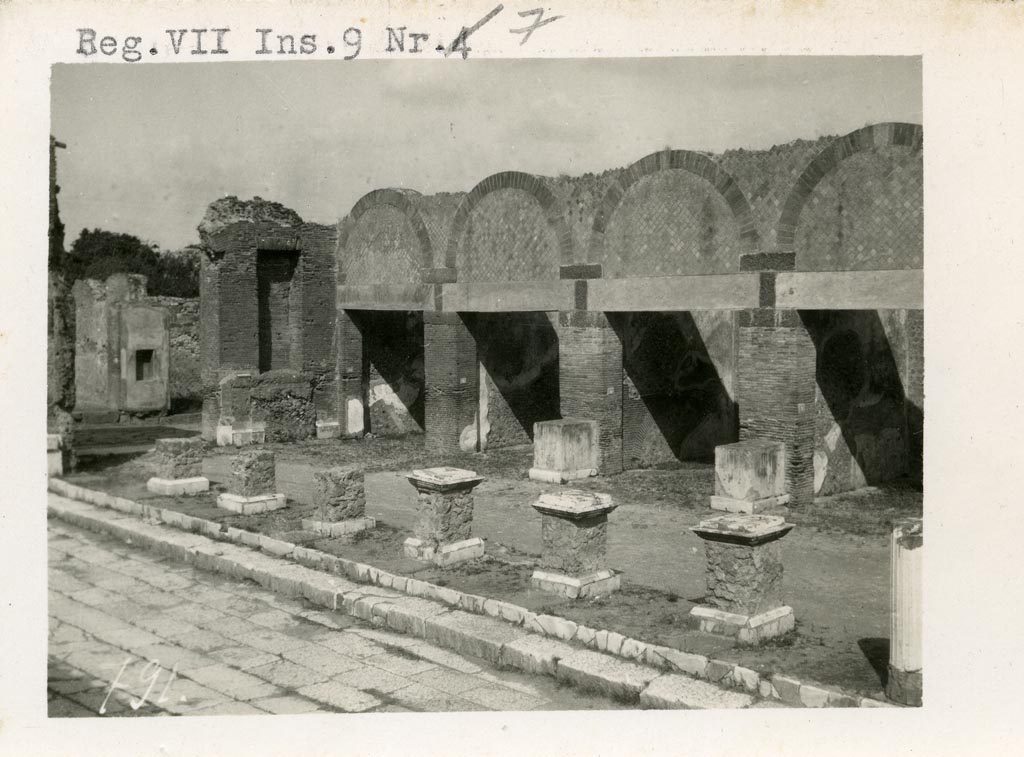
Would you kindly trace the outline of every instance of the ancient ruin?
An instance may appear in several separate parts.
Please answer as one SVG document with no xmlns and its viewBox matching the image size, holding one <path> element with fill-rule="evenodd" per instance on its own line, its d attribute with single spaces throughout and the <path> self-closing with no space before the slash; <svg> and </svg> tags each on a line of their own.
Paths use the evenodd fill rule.
<svg viewBox="0 0 1024 757">
<path fill-rule="evenodd" d="M 472 536 L 472 525 L 474 500 L 472 490 L 484 480 L 474 472 L 450 467 L 439 467 L 414 471 L 407 478 L 416 490 L 419 519 L 414 536 L 407 539 L 404 545 L 406 555 L 421 560 L 434 562 L 440 565 L 448 565 L 480 557 L 484 554 L 484 543 L 481 538 Z"/>
<path fill-rule="evenodd" d="M 259 449 L 242 452 L 231 460 L 231 478 L 228 486 L 229 491 L 218 495 L 216 506 L 246 515 L 260 513 L 286 507 L 286 497 L 277 491 L 276 481 L 275 456 L 272 451 Z"/>
<path fill-rule="evenodd" d="M 364 195 L 337 226 L 308 223 L 278 204 L 229 198 L 213 204 L 201 228 L 205 252 L 202 275 L 203 437 L 224 445 L 280 440 L 419 433 L 433 452 L 483 450 L 536 442 L 540 475 L 561 482 L 590 469 L 605 474 L 677 461 L 710 461 L 719 446 L 754 440 L 783 444 L 781 482 L 791 507 L 859 486 L 921 475 L 923 337 L 922 127 L 882 122 L 840 137 L 797 141 L 760 151 L 731 150 L 717 156 L 680 149 L 661 151 L 600 175 L 551 178 L 510 171 L 488 176 L 468 192 L 425 196 L 409 189 L 376 189 Z M 569 462 L 574 453 L 546 442 L 550 422 L 573 419 L 597 426 L 592 459 Z"/>
</svg>

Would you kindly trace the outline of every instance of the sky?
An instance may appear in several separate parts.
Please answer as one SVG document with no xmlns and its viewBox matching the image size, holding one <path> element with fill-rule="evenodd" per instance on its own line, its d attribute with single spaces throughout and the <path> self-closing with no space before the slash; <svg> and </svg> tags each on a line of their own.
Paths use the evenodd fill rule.
<svg viewBox="0 0 1024 757">
<path fill-rule="evenodd" d="M 196 229 L 209 203 L 226 195 L 274 200 L 293 209 L 308 222 L 335 223 L 368 191 L 385 187 L 405 187 L 423 192 L 466 191 L 495 171 L 515 170 L 544 175 L 595 173 L 625 165 L 664 147 L 718 152 L 735 148 L 761 149 L 796 139 L 843 133 L 882 120 L 922 123 L 921 61 L 915 57 L 763 57 L 618 58 L 503 60 L 233 62 L 209 64 L 58 64 L 51 74 L 51 133 L 68 147 L 58 153 L 59 202 L 68 248 L 84 227 L 129 233 L 170 250 L 199 241 Z"/>
</svg>

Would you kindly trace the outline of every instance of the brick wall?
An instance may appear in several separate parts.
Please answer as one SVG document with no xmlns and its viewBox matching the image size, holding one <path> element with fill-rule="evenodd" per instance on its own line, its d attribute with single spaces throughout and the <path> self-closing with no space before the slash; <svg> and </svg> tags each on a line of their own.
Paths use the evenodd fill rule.
<svg viewBox="0 0 1024 757">
<path fill-rule="evenodd" d="M 426 447 L 440 454 L 460 449 L 460 439 L 466 449 L 476 449 L 476 423 L 479 400 L 479 374 L 475 341 L 468 327 L 457 313 L 424 313 L 425 403 Z"/>
<path fill-rule="evenodd" d="M 219 379 L 236 371 L 259 372 L 261 351 L 260 330 L 264 323 L 264 344 L 288 358 L 264 360 L 263 367 L 298 371 L 310 385 L 319 420 L 336 420 L 337 414 L 335 311 L 335 261 L 337 227 L 302 223 L 290 227 L 267 221 L 239 221 L 210 231 L 204 236 L 207 252 L 202 265 L 201 286 L 202 342 L 204 398 L 204 437 L 211 438 L 217 414 L 215 401 Z M 262 260 L 295 260 L 291 276 L 264 276 L 262 288 L 257 263 Z"/>
<path fill-rule="evenodd" d="M 559 248 L 555 230 L 548 224 L 543 210 L 534 196 L 522 189 L 499 189 L 487 194 L 475 205 L 466 222 L 465 231 L 455 259 L 460 281 L 468 282 L 549 280 L 558 278 Z"/>
<path fill-rule="evenodd" d="M 605 313 L 577 311 L 561 311 L 559 315 L 559 374 L 561 413 L 563 417 L 598 421 L 601 453 L 600 471 L 605 474 L 620 472 L 623 468 L 622 431 L 622 344 Z"/>
<path fill-rule="evenodd" d="M 813 461 L 815 430 L 815 368 L 816 356 L 814 343 L 794 311 L 742 311 L 738 332 L 737 399 L 739 414 L 740 439 L 763 439 L 785 442 L 787 454 L 786 484 L 795 507 L 814 501 L 814 472 Z"/>
</svg>

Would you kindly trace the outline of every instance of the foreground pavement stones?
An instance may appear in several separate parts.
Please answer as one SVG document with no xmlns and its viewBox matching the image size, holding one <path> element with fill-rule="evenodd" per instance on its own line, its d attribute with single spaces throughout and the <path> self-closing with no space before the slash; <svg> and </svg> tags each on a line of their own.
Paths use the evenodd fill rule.
<svg viewBox="0 0 1024 757">
<path fill-rule="evenodd" d="M 627 638 L 619 634 L 563 622 L 549 629 L 540 621 L 550 616 L 538 616 L 522 607 L 391 574 L 374 567 L 313 550 L 295 548 L 290 558 L 303 564 L 288 563 L 247 549 L 239 550 L 261 564 L 260 570 L 240 571 L 239 559 L 219 558 L 223 546 L 238 553 L 238 543 L 259 549 L 259 535 L 230 528 L 225 533 L 199 518 L 183 517 L 190 522 L 178 523 L 181 514 L 118 498 L 57 479 L 50 479 L 49 515 L 141 545 L 186 563 L 193 564 L 250 579 L 272 589 L 304 597 L 324 607 L 352 613 L 354 601 L 366 595 L 387 597 L 390 601 L 372 604 L 369 615 L 374 624 L 387 625 L 391 607 L 403 598 L 420 597 L 438 604 L 494 617 L 542 636 L 556 631 L 559 638 L 611 655 L 641 662 L 660 671 L 681 672 L 726 686 L 755 691 L 765 699 L 782 699 L 789 706 L 805 706 L 799 697 L 787 699 L 772 683 L 773 678 L 762 678 L 754 671 L 725 662 Z M 829 706 L 887 707 L 892 704 L 828 689 Z M 158 523 L 203 533 L 218 541 L 166 529 Z M 424 657 L 443 651 L 434 646 Z M 302 565 L 314 566 L 316 570 L 305 569 Z M 112 508 L 116 513 L 96 508 Z M 282 573 L 291 576 L 282 581 Z"/>
<path fill-rule="evenodd" d="M 489 667 L 481 660 L 473 661 L 419 639 L 370 628 L 367 624 L 331 612 L 330 626 L 309 619 L 306 601 L 279 596 L 248 583 L 234 582 L 57 521 L 50 521 L 50 604 L 48 702 L 52 717 L 97 717 L 131 717 L 169 715 L 290 714 L 337 712 L 443 711 L 616 708 L 616 702 L 582 697 L 545 678 L 523 684 L 523 676 Z M 102 594 L 96 583 L 119 577 L 134 577 L 141 586 L 128 595 Z M 132 622 L 109 614 L 105 608 L 133 604 Z M 58 586 L 95 600 L 94 607 L 66 595 Z M 174 576 L 171 587 L 154 585 L 167 576 Z M 248 644 L 256 638 L 276 653 Z M 140 600 L 146 595 L 160 599 L 147 605 Z"/>
<path fill-rule="evenodd" d="M 727 690 L 711 684 L 682 675 L 665 675 L 656 679 L 639 694 L 640 704 L 649 708 L 678 709 L 744 708 L 754 704 L 754 697 L 748 694 Z"/>
</svg>

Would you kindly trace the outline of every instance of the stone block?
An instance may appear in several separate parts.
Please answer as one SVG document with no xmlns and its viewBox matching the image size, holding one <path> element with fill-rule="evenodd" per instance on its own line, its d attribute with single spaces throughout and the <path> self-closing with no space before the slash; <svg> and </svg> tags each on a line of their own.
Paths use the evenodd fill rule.
<svg viewBox="0 0 1024 757">
<path fill-rule="evenodd" d="M 337 421 L 316 421 L 316 439 L 333 439 L 342 437 L 341 424 Z"/>
<path fill-rule="evenodd" d="M 366 517 L 359 517 L 333 522 L 322 521 L 317 519 L 302 519 L 301 523 L 303 530 L 311 531 L 331 537 L 347 536 L 376 527 L 376 522 L 374 518 Z"/>
<path fill-rule="evenodd" d="M 611 570 L 606 569 L 576 577 L 538 569 L 533 572 L 531 579 L 531 587 L 537 590 L 560 595 L 570 599 L 604 596 L 620 588 L 620 576 Z"/>
<path fill-rule="evenodd" d="M 404 542 L 403 549 L 406 556 L 443 567 L 482 557 L 485 552 L 485 545 L 483 540 L 477 537 L 445 544 L 438 544 L 411 537 Z"/>
<path fill-rule="evenodd" d="M 792 608 L 787 606 L 777 607 L 765 612 L 752 615 L 723 611 L 710 607 L 699 605 L 691 609 L 689 616 L 691 625 L 699 631 L 735 638 L 740 644 L 755 645 L 784 634 L 795 628 L 795 618 Z"/>
<path fill-rule="evenodd" d="M 200 476 L 196 477 L 172 479 L 153 477 L 147 481 L 147 490 L 156 494 L 167 496 L 187 496 L 209 491 L 209 479 Z"/>
<path fill-rule="evenodd" d="M 173 438 L 157 439 L 155 443 L 155 479 L 191 479 L 201 477 L 202 473 L 203 445 L 201 437 L 191 437 L 189 438 Z"/>
<path fill-rule="evenodd" d="M 279 509 L 286 507 L 286 497 L 282 494 L 266 494 L 247 497 L 229 493 L 223 493 L 217 497 L 217 506 L 243 515 L 257 514 Z"/>
<path fill-rule="evenodd" d="M 231 493 L 243 497 L 253 497 L 259 495 L 271 495 L 275 493 L 276 486 L 275 467 L 275 456 L 273 452 L 268 450 L 256 450 L 242 453 L 232 458 L 231 462 L 230 479 L 228 488 Z"/>
<path fill-rule="evenodd" d="M 621 660 L 616 657 L 587 650 L 581 650 L 559 660 L 556 669 L 556 677 L 585 690 L 627 701 L 637 701 L 640 693 L 651 681 L 660 676 L 661 672 L 638 664 Z"/>
<path fill-rule="evenodd" d="M 501 664 L 532 674 L 544 674 L 554 676 L 559 660 L 569 657 L 577 651 L 574 647 L 561 641 L 534 634 L 530 634 L 503 646 L 500 660 Z"/>
<path fill-rule="evenodd" d="M 319 519 L 326 522 L 334 522 L 363 517 L 365 513 L 365 505 L 364 474 L 362 468 L 357 466 L 342 466 L 314 472 L 314 490 L 313 503 L 319 510 Z"/>
<path fill-rule="evenodd" d="M 47 434 L 47 471 L 49 476 L 58 476 L 63 475 L 65 468 L 69 467 L 68 463 L 69 453 L 65 446 L 63 438 L 60 434 Z"/>
<path fill-rule="evenodd" d="M 599 443 L 598 422 L 565 418 L 556 420 L 534 423 L 534 463 L 528 474 L 531 479 L 560 484 L 597 475 L 598 471 L 600 450 Z"/>
<path fill-rule="evenodd" d="M 427 618 L 424 623 L 425 636 L 426 640 L 464 655 L 474 655 L 495 664 L 500 663 L 502 647 L 525 636 L 526 632 L 501 621 L 485 616 L 473 615 L 457 609 L 446 613 Z"/>
<path fill-rule="evenodd" d="M 785 495 L 785 445 L 781 442 L 758 440 L 748 440 L 735 443 L 716 446 L 715 451 L 715 495 L 736 500 L 752 501 Z"/>
<path fill-rule="evenodd" d="M 718 708 L 731 709 L 746 708 L 753 704 L 754 698 L 749 694 L 722 688 L 713 684 L 678 674 L 664 674 L 653 680 L 639 695 L 641 707 L 655 709 L 714 709 Z"/>
<path fill-rule="evenodd" d="M 741 514 L 749 514 L 762 513 L 788 504 L 791 498 L 787 493 L 776 497 L 770 497 L 754 500 L 744 500 L 714 495 L 710 496 L 710 509 Z"/>
</svg>

